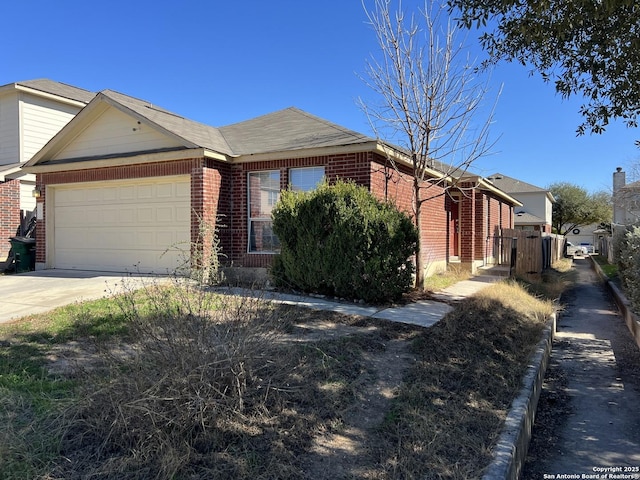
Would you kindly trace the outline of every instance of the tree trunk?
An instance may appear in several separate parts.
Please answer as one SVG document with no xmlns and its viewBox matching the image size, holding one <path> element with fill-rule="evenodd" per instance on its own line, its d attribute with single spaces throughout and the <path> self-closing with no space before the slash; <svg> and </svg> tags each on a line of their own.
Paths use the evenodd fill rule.
<svg viewBox="0 0 640 480">
<path fill-rule="evenodd" d="M 422 252 L 422 236 L 421 213 L 422 205 L 420 191 L 421 193 L 420 185 L 416 175 L 414 175 L 414 211 L 415 215 L 414 220 L 418 235 L 417 247 L 416 248 L 416 259 L 415 263 L 416 267 L 416 288 L 424 290 L 425 286 L 425 276 Z"/>
</svg>

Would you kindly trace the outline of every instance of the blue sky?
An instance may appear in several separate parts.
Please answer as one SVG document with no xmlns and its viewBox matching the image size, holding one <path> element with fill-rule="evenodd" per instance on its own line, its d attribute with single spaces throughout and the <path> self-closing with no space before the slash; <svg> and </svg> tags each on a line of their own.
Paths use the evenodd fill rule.
<svg viewBox="0 0 640 480">
<path fill-rule="evenodd" d="M 163 0 L 111 1 L 98 4 L 74 0 L 10 2 L 3 4 L 4 29 L 0 30 L 0 39 L 5 46 L 0 63 L 0 85 L 37 78 L 48 78 L 94 91 L 111 89 L 149 101 L 183 116 L 217 127 L 293 106 L 354 130 L 372 135 L 364 114 L 355 101 L 372 95 L 359 76 L 364 75 L 366 58 L 377 51 L 374 35 L 366 20 L 360 0 L 328 0 L 308 2 L 297 0 L 246 1 L 190 0 L 167 2 Z M 474 168 L 484 176 L 498 172 L 544 188 L 553 182 L 568 181 L 592 191 L 610 190 L 612 174 L 619 165 L 628 171 L 640 160 L 640 151 L 634 144 L 640 133 L 621 124 L 611 125 L 603 135 L 576 137 L 575 131 L 580 121 L 579 100 L 563 101 L 551 87 L 519 65 L 500 65 L 490 77 L 495 92 L 503 85 L 491 131 L 494 138 L 499 138 L 492 155 L 477 161 Z M 471 34 L 468 42 L 476 42 Z"/>
</svg>

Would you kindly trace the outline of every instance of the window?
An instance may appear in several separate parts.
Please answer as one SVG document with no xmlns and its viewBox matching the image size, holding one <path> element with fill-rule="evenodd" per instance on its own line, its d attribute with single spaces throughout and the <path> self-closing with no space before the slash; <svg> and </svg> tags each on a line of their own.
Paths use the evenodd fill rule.
<svg viewBox="0 0 640 480">
<path fill-rule="evenodd" d="M 318 167 L 296 168 L 289 170 L 290 182 L 290 188 L 295 191 L 307 191 L 312 190 L 318 186 L 323 179 L 325 171 L 323 166 Z"/>
<path fill-rule="evenodd" d="M 280 197 L 280 174 L 278 170 L 269 171 L 253 172 L 248 173 L 249 237 L 248 251 L 255 253 L 277 253 L 280 248 L 279 240 L 273 231 L 271 213 Z M 290 189 L 297 191 L 307 191 L 316 188 L 324 177 L 324 167 L 295 168 L 289 171 Z"/>
<path fill-rule="evenodd" d="M 273 171 L 257 172 L 249 172 L 248 177 L 249 230 L 249 251 L 254 252 L 269 253 L 278 251 L 280 247 L 279 241 L 274 233 L 272 228 L 271 211 L 279 199 L 280 193 L 280 175 L 278 170 Z"/>
</svg>

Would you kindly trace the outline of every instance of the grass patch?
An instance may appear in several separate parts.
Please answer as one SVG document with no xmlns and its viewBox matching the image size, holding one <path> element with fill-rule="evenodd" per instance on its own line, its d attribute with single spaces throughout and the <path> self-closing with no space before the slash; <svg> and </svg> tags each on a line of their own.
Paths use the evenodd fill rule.
<svg viewBox="0 0 640 480">
<path fill-rule="evenodd" d="M 618 271 L 618 264 L 610 264 L 606 258 L 600 255 L 592 255 L 591 257 L 600 267 L 606 276 L 611 280 L 616 280 L 619 278 Z"/>
<path fill-rule="evenodd" d="M 425 290 L 431 292 L 436 292 L 452 285 L 458 282 L 471 278 L 471 273 L 461 268 L 456 268 L 455 265 L 450 265 L 450 267 L 447 271 L 430 276 L 425 279 Z"/>
<path fill-rule="evenodd" d="M 519 279 L 519 281 L 526 289 L 528 293 L 534 297 L 557 301 L 561 295 L 577 278 L 577 273 L 573 267 L 572 259 L 568 258 L 563 258 L 552 265 L 552 267 L 544 271 L 541 277 L 540 281 L 528 281 L 524 279 Z"/>
<path fill-rule="evenodd" d="M 246 479 L 301 479 L 320 473 L 327 478 L 477 478 L 490 460 L 490 453 L 544 323 L 555 307 L 529 286 L 505 280 L 457 306 L 445 319 L 429 329 L 395 323 L 271 304 L 256 298 L 227 297 L 185 284 L 161 287 L 154 285 L 110 299 L 77 304 L 1 327 L 0 339 L 0 477 L 4 479 L 194 479 L 223 478 Z M 354 447 L 353 421 L 361 409 L 363 418 L 381 418 L 372 425 L 362 420 L 358 426 L 367 431 Z M 402 363 L 399 381 L 390 387 L 383 382 L 391 370 Z M 61 370 L 51 369 L 67 351 L 77 356 Z M 550 279 L 565 282 L 566 271 Z M 318 438 L 328 448 L 319 451 Z"/>
</svg>

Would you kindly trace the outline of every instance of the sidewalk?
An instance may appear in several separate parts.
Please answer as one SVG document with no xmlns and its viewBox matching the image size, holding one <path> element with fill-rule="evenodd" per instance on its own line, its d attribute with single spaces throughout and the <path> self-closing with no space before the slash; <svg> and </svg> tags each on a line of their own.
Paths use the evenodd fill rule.
<svg viewBox="0 0 640 480">
<path fill-rule="evenodd" d="M 640 478 L 640 353 L 615 305 L 591 267 L 589 258 L 573 261 L 579 276 L 576 286 L 564 298 L 567 304 L 558 321 L 551 362 L 561 370 L 568 380 L 565 393 L 570 397 L 568 407 L 570 414 L 557 419 L 553 434 L 558 439 L 555 452 L 540 462 L 526 464 L 521 479 L 564 478 L 559 475 L 575 475 L 579 478 Z M 629 476 L 609 477 L 609 473 Z M 533 443 L 537 440 L 534 426 Z"/>
<path fill-rule="evenodd" d="M 453 308 L 450 304 L 472 295 L 493 283 L 504 278 L 498 276 L 480 275 L 467 280 L 459 282 L 439 292 L 434 296 L 437 300 L 421 301 L 400 306 L 382 308 L 347 302 L 340 302 L 324 297 L 287 294 L 276 292 L 264 292 L 263 298 L 280 303 L 336 312 L 351 315 L 358 315 L 428 327 L 432 326 L 445 316 Z M 252 291 L 242 288 L 235 287 L 215 289 L 220 292 L 238 295 L 251 295 Z"/>
</svg>

